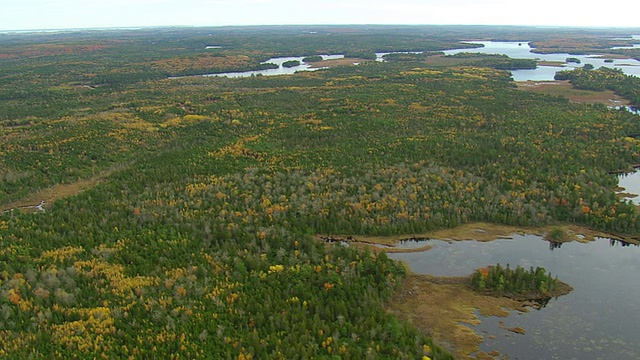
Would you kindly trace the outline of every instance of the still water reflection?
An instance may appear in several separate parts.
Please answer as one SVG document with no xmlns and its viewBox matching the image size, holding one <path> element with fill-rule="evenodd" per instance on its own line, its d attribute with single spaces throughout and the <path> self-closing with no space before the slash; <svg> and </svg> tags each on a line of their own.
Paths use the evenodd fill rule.
<svg viewBox="0 0 640 360">
<path fill-rule="evenodd" d="M 619 176 L 619 187 L 624 188 L 623 192 L 628 194 L 635 195 L 640 195 L 640 172 L 636 170 L 636 172 L 628 174 L 624 174 Z M 640 196 L 632 196 L 623 199 L 626 200 L 631 200 L 635 205 L 640 205 Z"/>
<path fill-rule="evenodd" d="M 470 274 L 475 269 L 496 263 L 522 266 L 526 268 L 541 266 L 575 288 L 570 294 L 551 300 L 545 308 L 522 314 L 514 312 L 507 318 L 480 317 L 483 323 L 473 329 L 486 337 L 480 349 L 488 352 L 496 350 L 512 359 L 640 359 L 640 344 L 638 337 L 640 326 L 640 248 L 603 238 L 584 244 L 574 242 L 553 246 L 536 235 L 514 235 L 509 239 L 481 242 L 474 241 L 452 242 L 433 240 L 426 242 L 408 244 L 404 246 L 423 246 L 430 243 L 434 248 L 426 252 L 388 254 L 391 258 L 406 261 L 413 272 L 444 276 L 461 276 Z M 497 326 L 501 320 L 508 328 L 519 326 L 526 330 L 526 334 L 520 335 L 509 332 Z"/>
</svg>

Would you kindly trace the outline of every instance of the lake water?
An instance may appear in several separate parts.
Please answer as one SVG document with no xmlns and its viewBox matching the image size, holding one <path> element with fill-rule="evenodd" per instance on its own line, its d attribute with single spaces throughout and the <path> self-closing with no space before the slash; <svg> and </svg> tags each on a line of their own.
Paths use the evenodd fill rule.
<svg viewBox="0 0 640 360">
<path fill-rule="evenodd" d="M 640 48 L 640 44 L 633 44 L 629 46 L 612 47 L 612 49 L 616 50 L 621 49 L 635 49 Z"/>
<path fill-rule="evenodd" d="M 318 68 L 311 68 L 312 64 L 302 62 L 303 57 L 280 57 L 269 59 L 261 64 L 270 63 L 278 65 L 278 68 L 274 69 L 259 70 L 253 71 L 235 72 L 212 74 L 207 74 L 202 76 L 215 77 L 227 77 L 231 78 L 244 77 L 248 77 L 258 75 L 268 76 L 292 74 L 298 71 L 311 71 L 320 69 Z M 294 60 L 298 61 L 302 64 L 292 67 L 285 67 L 281 65 L 285 62 Z M 345 57 L 343 55 L 321 55 L 324 60 L 340 59 Z"/>
<path fill-rule="evenodd" d="M 487 352 L 496 350 L 512 359 L 640 359 L 640 343 L 638 339 L 640 324 L 640 247 L 625 246 L 621 243 L 602 238 L 590 243 L 566 243 L 558 248 L 553 248 L 539 236 L 529 235 L 514 235 L 509 239 L 481 242 L 473 241 L 451 242 L 435 240 L 412 242 L 411 246 L 433 245 L 431 250 L 418 253 L 390 253 L 388 257 L 407 262 L 413 272 L 441 276 L 462 276 L 471 274 L 475 269 L 498 263 L 502 265 L 510 264 L 513 269 L 518 264 L 526 268 L 541 266 L 575 288 L 570 294 L 551 300 L 544 308 L 526 313 L 512 312 L 508 318 L 486 317 L 479 316 L 482 323 L 472 329 L 486 338 L 480 349 Z M 514 334 L 500 327 L 500 321 L 508 328 L 520 326 L 527 331 L 524 335 Z"/>
<path fill-rule="evenodd" d="M 532 48 L 528 44 L 528 42 L 511 42 L 475 41 L 470 43 L 480 44 L 485 46 L 479 48 L 467 49 L 459 49 L 443 51 L 447 55 L 452 55 L 463 52 L 493 54 L 504 54 L 512 58 L 532 59 L 536 59 L 540 61 L 548 61 L 561 62 L 561 66 L 540 66 L 536 69 L 530 70 L 515 70 L 511 71 L 514 81 L 525 81 L 529 80 L 538 81 L 552 81 L 556 71 L 565 70 L 584 66 L 586 64 L 592 64 L 596 69 L 603 66 L 613 68 L 619 68 L 626 74 L 631 75 L 640 76 L 640 61 L 633 59 L 615 59 L 610 63 L 605 62 L 606 58 L 601 58 L 596 55 L 571 55 L 566 53 L 550 54 L 539 54 L 531 52 Z M 580 59 L 581 64 L 570 63 L 566 63 L 566 59 L 570 57 Z"/>
<path fill-rule="evenodd" d="M 611 48 L 615 50 L 620 49 L 633 49 L 640 48 L 640 44 L 633 44 L 629 46 L 612 47 L 614 48 Z M 640 41 L 640 35 L 632 35 L 631 38 L 632 40 L 636 40 Z M 621 40 L 629 40 L 629 38 L 618 38 Z"/>
<path fill-rule="evenodd" d="M 631 200 L 635 205 L 640 205 L 640 172 L 636 171 L 636 172 L 628 174 L 624 174 L 619 176 L 619 181 L 618 185 L 622 188 L 624 188 L 623 192 L 626 193 L 638 195 L 638 196 L 627 198 L 624 200 Z"/>
<path fill-rule="evenodd" d="M 509 42 L 479 41 L 471 43 L 482 44 L 484 47 L 467 49 L 458 49 L 443 51 L 447 56 L 463 52 L 494 54 L 504 54 L 512 58 L 536 59 L 546 61 L 561 62 L 560 66 L 539 66 L 535 69 L 511 70 L 513 81 L 552 81 L 557 71 L 581 67 L 585 64 L 590 64 L 597 68 L 604 66 L 621 69 L 625 74 L 640 76 L 640 61 L 632 59 L 615 59 L 610 63 L 605 63 L 606 59 L 591 55 L 549 54 L 538 54 L 531 52 L 531 48 L 527 42 Z M 277 64 L 279 68 L 262 70 L 208 74 L 202 75 L 210 77 L 226 77 L 233 78 L 254 76 L 258 75 L 269 76 L 293 74 L 298 71 L 314 71 L 320 68 L 312 68 L 310 64 L 301 61 L 305 57 L 278 57 L 262 62 Z M 281 65 L 289 60 L 296 60 L 302 63 L 298 66 L 288 68 Z M 419 52 L 385 52 L 376 54 L 376 61 L 383 61 L 383 55 L 394 53 L 421 53 Z M 324 60 L 344 58 L 344 55 L 321 55 Z M 581 64 L 565 63 L 568 57 L 581 59 Z M 211 45 L 206 48 L 215 49 L 219 46 Z"/>
</svg>

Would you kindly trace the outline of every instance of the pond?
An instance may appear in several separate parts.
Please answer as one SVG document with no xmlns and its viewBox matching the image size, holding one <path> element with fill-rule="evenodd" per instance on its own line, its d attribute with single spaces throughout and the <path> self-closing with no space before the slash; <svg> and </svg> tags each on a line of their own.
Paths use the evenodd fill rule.
<svg viewBox="0 0 640 360">
<path fill-rule="evenodd" d="M 612 68 L 619 68 L 626 74 L 631 75 L 640 76 L 640 61 L 633 59 L 609 59 L 614 61 L 606 63 L 607 58 L 600 57 L 597 55 L 571 55 L 566 53 L 548 54 L 531 53 L 532 49 L 527 42 L 508 42 L 486 41 L 472 41 L 469 43 L 480 44 L 484 47 L 469 49 L 458 49 L 443 51 L 447 55 L 452 55 L 463 52 L 493 54 L 504 54 L 512 58 L 531 59 L 536 59 L 540 61 L 544 61 L 561 62 L 561 66 L 540 66 L 536 69 L 530 70 L 517 70 L 511 71 L 514 81 L 525 81 L 529 80 L 538 81 L 551 81 L 557 71 L 580 67 L 586 64 L 590 64 L 597 68 L 604 66 Z M 580 64 L 565 62 L 568 57 L 580 59 Z"/>
<path fill-rule="evenodd" d="M 478 315 L 483 323 L 471 329 L 485 338 L 480 350 L 487 352 L 496 350 L 512 359 L 597 359 L 640 359 L 640 343 L 637 338 L 640 325 L 640 248 L 603 238 L 587 243 L 565 243 L 558 247 L 534 235 L 514 235 L 510 238 L 488 242 L 467 241 L 453 242 L 434 240 L 406 243 L 401 246 L 434 246 L 431 250 L 418 253 L 389 253 L 390 258 L 405 261 L 414 272 L 442 276 L 461 276 L 471 274 L 475 269 L 498 263 L 502 265 L 510 264 L 513 269 L 518 264 L 526 268 L 541 266 L 575 289 L 569 294 L 552 300 L 540 310 L 531 309 L 528 313 L 512 312 L 508 318 L 485 317 Z M 525 335 L 515 334 L 504 329 L 520 327 L 526 330 Z"/>
<path fill-rule="evenodd" d="M 618 180 L 619 178 L 618 186 L 625 189 L 622 192 L 630 194 L 639 195 L 639 196 L 631 197 L 624 198 L 624 200 L 631 200 L 635 205 L 640 205 L 640 173 L 639 171 L 635 171 L 637 172 L 619 175 Z"/>
</svg>

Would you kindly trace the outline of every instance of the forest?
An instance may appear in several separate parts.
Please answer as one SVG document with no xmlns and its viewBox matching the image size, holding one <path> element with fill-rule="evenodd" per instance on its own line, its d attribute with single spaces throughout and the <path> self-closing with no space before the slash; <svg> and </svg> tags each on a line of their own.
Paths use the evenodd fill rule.
<svg viewBox="0 0 640 360">
<path fill-rule="evenodd" d="M 425 60 L 445 49 L 478 46 L 460 41 L 474 37 L 521 40 L 535 39 L 549 46 L 562 37 L 593 47 L 592 38 L 612 39 L 610 30 L 593 31 L 474 27 L 324 27 L 207 28 L 81 31 L 0 35 L 0 356 L 8 358 L 250 358 L 447 359 L 453 356 L 416 328 L 386 311 L 385 304 L 407 275 L 405 267 L 379 252 L 314 241 L 313 235 L 374 235 L 419 234 L 478 221 L 519 226 L 544 226 L 568 222 L 633 240 L 640 232 L 638 209 L 616 195 L 617 173 L 632 170 L 640 161 L 640 125 L 635 114 L 598 105 L 576 104 L 562 97 L 518 91 L 506 69 L 536 66 L 531 61 L 493 56 L 458 55 L 434 65 Z M 365 59 L 383 51 L 421 53 L 390 56 L 386 62 L 371 61 L 287 75 L 238 78 L 185 76 L 257 69 L 270 57 L 338 54 Z M 637 79 L 611 70 L 577 70 L 564 76 L 577 86 L 610 89 L 636 102 Z M 599 40 L 615 46 L 626 44 L 620 40 Z"/>
<path fill-rule="evenodd" d="M 499 263 L 497 265 L 479 269 L 474 272 L 470 279 L 470 284 L 473 289 L 478 291 L 490 293 L 497 296 L 518 297 L 522 297 L 526 299 L 541 300 L 559 296 L 570 290 L 570 287 L 553 277 L 542 267 L 531 268 L 527 271 L 519 265 L 514 270 L 510 268 L 509 263 L 504 269 Z"/>
<path fill-rule="evenodd" d="M 606 68 L 606 67 L 595 70 L 591 70 L 582 68 L 571 71 L 567 70 L 556 73 L 555 80 L 569 80 L 575 88 L 587 90 L 601 91 L 610 90 L 624 98 L 629 100 L 633 104 L 640 104 L 640 78 L 632 76 L 627 76 L 618 69 Z"/>
</svg>

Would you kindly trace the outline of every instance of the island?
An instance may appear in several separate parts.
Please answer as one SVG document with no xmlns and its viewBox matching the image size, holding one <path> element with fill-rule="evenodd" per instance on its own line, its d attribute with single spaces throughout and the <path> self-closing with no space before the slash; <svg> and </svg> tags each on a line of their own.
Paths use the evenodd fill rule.
<svg viewBox="0 0 640 360">
<path fill-rule="evenodd" d="M 290 61 L 285 61 L 282 65 L 283 67 L 290 68 L 297 66 L 298 66 L 302 63 L 300 61 L 296 60 L 288 60 Z"/>
<path fill-rule="evenodd" d="M 308 56 L 303 58 L 302 61 L 306 63 L 318 62 L 323 61 L 323 57 L 320 55 L 311 55 L 313 56 Z"/>
<path fill-rule="evenodd" d="M 497 265 L 479 269 L 474 272 L 470 278 L 470 284 L 471 288 L 482 293 L 494 296 L 502 296 L 521 301 L 534 301 L 544 305 L 552 298 L 567 294 L 572 290 L 571 286 L 553 277 L 542 267 L 531 268 L 528 271 L 519 265 L 514 269 L 510 269 L 509 263 L 505 268 L 498 264 Z"/>
</svg>

